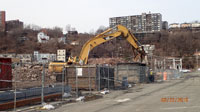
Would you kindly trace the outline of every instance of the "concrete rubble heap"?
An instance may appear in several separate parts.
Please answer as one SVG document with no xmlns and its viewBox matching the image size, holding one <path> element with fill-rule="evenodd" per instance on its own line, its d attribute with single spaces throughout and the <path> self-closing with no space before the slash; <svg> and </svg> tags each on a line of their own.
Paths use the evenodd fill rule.
<svg viewBox="0 0 200 112">
<path fill-rule="evenodd" d="M 13 72 L 13 81 L 14 81 L 16 75 L 16 81 L 18 81 L 17 84 L 17 88 L 23 88 L 32 87 L 41 86 L 42 80 L 42 74 L 43 72 L 42 67 L 43 69 L 42 65 L 30 65 L 26 64 L 21 67 L 16 67 L 12 70 Z M 48 68 L 46 66 L 45 71 L 45 83 L 46 85 L 55 83 L 56 81 L 56 76 L 48 72 Z M 14 87 L 14 83 L 13 83 L 13 87 Z"/>
<path fill-rule="evenodd" d="M 118 63 L 122 63 L 126 61 L 125 60 L 121 58 L 90 58 L 89 60 L 88 58 L 88 63 L 91 64 L 109 64 L 114 65 Z"/>
</svg>

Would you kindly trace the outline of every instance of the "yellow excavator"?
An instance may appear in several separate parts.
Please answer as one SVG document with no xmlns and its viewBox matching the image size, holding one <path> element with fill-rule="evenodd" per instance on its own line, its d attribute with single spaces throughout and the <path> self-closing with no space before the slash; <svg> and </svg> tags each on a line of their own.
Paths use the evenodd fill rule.
<svg viewBox="0 0 200 112">
<path fill-rule="evenodd" d="M 132 47 L 134 52 L 134 56 L 136 56 L 132 59 L 136 62 L 140 61 L 141 63 L 143 60 L 145 55 L 145 51 L 144 51 L 143 47 L 139 47 L 142 45 L 139 42 L 131 32 L 125 27 L 121 25 L 118 25 L 113 28 L 110 28 L 96 36 L 88 41 L 83 45 L 82 49 L 78 58 L 76 57 L 69 57 L 67 62 L 51 62 L 49 65 L 49 71 L 54 72 L 61 72 L 63 67 L 69 64 L 81 64 L 79 65 L 87 64 L 88 60 L 88 57 L 91 50 L 95 47 L 101 44 L 111 40 L 117 37 L 120 37 L 125 39 L 134 47 Z"/>
</svg>

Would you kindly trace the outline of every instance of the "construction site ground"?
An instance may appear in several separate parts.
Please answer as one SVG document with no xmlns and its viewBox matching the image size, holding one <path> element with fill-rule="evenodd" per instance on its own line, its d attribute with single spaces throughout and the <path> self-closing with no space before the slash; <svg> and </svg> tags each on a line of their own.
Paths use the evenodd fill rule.
<svg viewBox="0 0 200 112">
<path fill-rule="evenodd" d="M 42 111 L 55 112 L 170 112 L 198 112 L 200 109 L 200 88 L 199 90 L 200 84 L 200 72 L 194 72 L 192 73 L 184 74 L 184 75 L 181 79 L 167 81 L 148 84 L 143 84 L 137 85 L 127 90 L 116 90 L 112 91 L 108 94 L 104 95 L 103 98 L 98 99 L 96 100 L 85 102 L 78 102 L 66 104 L 64 104 L 53 110 L 44 110 Z M 35 110 L 35 111 L 39 111 L 40 110 Z"/>
</svg>

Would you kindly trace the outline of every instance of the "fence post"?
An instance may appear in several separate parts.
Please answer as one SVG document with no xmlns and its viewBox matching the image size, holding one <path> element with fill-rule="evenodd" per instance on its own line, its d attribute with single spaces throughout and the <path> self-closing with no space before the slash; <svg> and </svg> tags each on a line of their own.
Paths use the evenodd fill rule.
<svg viewBox="0 0 200 112">
<path fill-rule="evenodd" d="M 62 79 L 62 99 L 63 101 L 64 89 L 64 78 L 65 70 L 65 66 L 63 66 Z"/>
<path fill-rule="evenodd" d="M 153 54 L 152 53 L 150 54 L 151 62 L 150 61 L 151 65 L 150 69 L 154 70 L 153 69 Z"/>
<path fill-rule="evenodd" d="M 45 64 L 43 62 L 43 67 L 42 78 L 42 82 L 41 95 L 41 104 L 45 103 L 44 102 L 44 87 L 45 73 Z"/>
<path fill-rule="evenodd" d="M 119 81 L 118 83 L 119 80 L 118 71 L 119 73 L 118 68 L 118 63 L 116 66 L 116 78 L 117 76 L 116 80 L 114 79 L 116 82 L 114 82 L 115 87 L 117 85 L 118 86 Z M 114 77 L 115 77 L 115 76 L 114 75 Z"/>
<path fill-rule="evenodd" d="M 180 69 L 182 72 L 182 58 L 180 58 Z"/>
<path fill-rule="evenodd" d="M 128 78 L 129 80 L 129 65 L 127 65 L 127 81 L 129 84 Z"/>
<path fill-rule="evenodd" d="M 166 67 L 166 59 L 164 57 L 164 65 L 163 66 L 165 71 Z"/>
<path fill-rule="evenodd" d="M 77 67 L 75 66 L 76 79 L 76 97 L 78 97 L 78 80 L 77 71 Z"/>
<path fill-rule="evenodd" d="M 99 65 L 98 70 L 98 76 L 99 80 L 98 84 L 99 82 L 98 87 L 99 92 L 100 90 L 100 78 L 101 80 L 100 75 L 100 69 L 101 69 Z"/>
<path fill-rule="evenodd" d="M 108 65 L 108 89 L 110 89 L 110 85 L 109 87 L 110 83 L 109 85 L 110 80 L 109 73 L 109 69 L 110 69 Z"/>
<path fill-rule="evenodd" d="M 91 95 L 91 79 L 89 66 L 88 65 L 88 69 L 89 81 L 89 89 Z"/>
<path fill-rule="evenodd" d="M 104 65 L 103 64 L 102 69 L 103 69 L 102 76 L 101 75 L 103 82 L 104 83 L 105 83 L 103 86 L 104 89 L 106 86 L 106 84 L 107 79 L 106 78 L 106 74 L 105 70 L 106 66 Z M 104 81 L 105 81 L 106 82 L 104 82 Z"/>
<path fill-rule="evenodd" d="M 16 90 L 17 92 L 16 88 L 17 84 L 16 83 L 16 78 L 17 80 L 16 76 L 16 72 L 14 75 L 15 79 L 14 77 L 14 111 L 16 111 Z M 21 70 L 20 68 L 20 72 L 21 74 Z"/>
</svg>

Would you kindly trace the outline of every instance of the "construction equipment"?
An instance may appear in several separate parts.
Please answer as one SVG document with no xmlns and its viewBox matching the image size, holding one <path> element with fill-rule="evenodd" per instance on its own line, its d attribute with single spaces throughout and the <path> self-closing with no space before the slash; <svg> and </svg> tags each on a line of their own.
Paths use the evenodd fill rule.
<svg viewBox="0 0 200 112">
<path fill-rule="evenodd" d="M 85 64 L 87 64 L 88 60 L 88 57 L 91 50 L 95 47 L 101 44 L 111 40 L 115 38 L 120 36 L 121 37 L 125 39 L 133 46 L 134 54 L 135 54 L 134 61 L 138 62 L 140 60 L 142 62 L 145 55 L 145 51 L 144 51 L 143 47 L 139 47 L 142 45 L 139 42 L 129 30 L 125 27 L 121 25 L 117 25 L 116 27 L 112 28 L 110 28 L 96 36 L 88 41 L 84 44 L 80 53 L 79 58 L 75 57 L 69 57 L 68 62 L 66 63 L 71 64 L 78 63 L 82 65 Z M 51 65 L 58 65 L 58 63 L 54 64 L 53 64 L 53 62 L 49 64 Z M 63 63 L 62 63 L 61 65 L 67 65 Z M 51 71 L 53 71 L 52 68 Z M 55 67 L 54 68 L 55 70 Z"/>
<path fill-rule="evenodd" d="M 139 47 L 141 44 L 139 42 L 129 30 L 125 27 L 121 25 L 117 25 L 116 27 L 112 28 L 109 29 L 98 35 L 86 42 L 82 48 L 80 55 L 78 59 L 75 59 L 78 57 L 74 57 L 74 59 L 72 59 L 70 58 L 68 62 L 76 63 L 77 61 L 74 60 L 78 60 L 78 61 L 81 65 L 83 64 L 87 64 L 88 60 L 89 52 L 95 47 L 101 44 L 111 40 L 117 37 L 121 36 L 121 37 L 126 39 L 133 47 L 137 52 L 137 54 L 134 58 L 134 61 L 138 61 L 139 58 L 144 55 L 144 50 Z M 142 61 L 142 58 L 141 59 Z"/>
<path fill-rule="evenodd" d="M 49 64 L 49 68 L 48 66 L 49 72 L 51 72 L 62 73 L 63 67 L 65 67 L 67 64 L 67 62 L 58 62 L 54 61 L 56 62 L 50 62 Z"/>
</svg>

